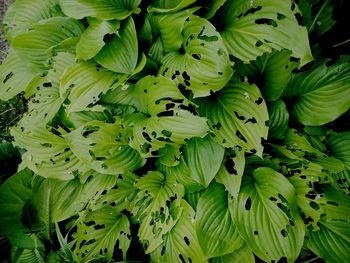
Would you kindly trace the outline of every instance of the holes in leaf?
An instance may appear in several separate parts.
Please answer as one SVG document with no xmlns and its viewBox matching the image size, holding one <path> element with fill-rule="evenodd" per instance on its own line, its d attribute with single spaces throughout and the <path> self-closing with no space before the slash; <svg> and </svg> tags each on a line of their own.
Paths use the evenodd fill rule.
<svg viewBox="0 0 350 263">
<path fill-rule="evenodd" d="M 286 18 L 286 16 L 280 13 L 277 13 L 277 18 L 278 20 L 282 20 Z"/>
<path fill-rule="evenodd" d="M 201 58 L 200 54 L 192 54 L 192 57 L 197 60 L 200 60 Z"/>
<path fill-rule="evenodd" d="M 251 208 L 251 199 L 252 198 L 248 197 L 245 203 L 245 208 L 248 212 Z"/>
<path fill-rule="evenodd" d="M 190 242 L 188 238 L 188 236 L 187 238 L 185 235 L 184 240 L 187 246 L 190 246 Z"/>
<path fill-rule="evenodd" d="M 263 102 L 263 98 L 261 97 L 260 97 L 254 102 L 258 105 L 259 105 Z"/>
<path fill-rule="evenodd" d="M 305 22 L 301 14 L 299 13 L 295 13 L 294 15 L 297 21 L 300 26 L 305 26 Z"/>
<path fill-rule="evenodd" d="M 281 209 L 287 216 L 288 218 L 292 218 L 291 215 L 290 210 L 287 206 L 282 204 L 283 203 L 277 203 L 277 207 Z"/>
<path fill-rule="evenodd" d="M 105 227 L 105 225 L 103 224 L 97 224 L 93 226 L 95 230 L 104 229 Z"/>
<path fill-rule="evenodd" d="M 158 117 L 167 117 L 174 116 L 174 111 L 172 110 L 168 110 L 170 111 L 164 111 L 157 114 Z"/>
<path fill-rule="evenodd" d="M 263 45 L 263 42 L 259 40 L 255 43 L 256 48 L 257 47 L 259 47 Z"/>
<path fill-rule="evenodd" d="M 256 121 L 255 117 L 253 117 L 248 119 L 244 122 L 247 123 L 251 122 L 252 124 L 256 124 L 257 123 L 257 119 Z"/>
<path fill-rule="evenodd" d="M 149 142 L 153 141 L 152 140 L 148 133 L 144 132 L 142 132 L 143 137 Z"/>
<path fill-rule="evenodd" d="M 288 261 L 286 257 L 282 257 L 276 262 L 279 263 L 288 263 Z"/>
<path fill-rule="evenodd" d="M 288 201 L 282 194 L 278 193 L 278 196 L 282 202 L 283 203 L 288 204 L 289 202 Z"/>
<path fill-rule="evenodd" d="M 215 124 L 211 127 L 214 129 L 220 130 L 218 129 L 222 128 L 221 122 L 220 124 L 219 122 Z"/>
<path fill-rule="evenodd" d="M 51 148 L 53 145 L 49 143 L 41 143 L 40 145 L 43 147 L 47 148 Z"/>
<path fill-rule="evenodd" d="M 234 113 L 237 118 L 238 119 L 242 121 L 246 120 L 245 119 L 245 117 L 241 115 L 238 114 L 237 111 L 234 111 Z"/>
<path fill-rule="evenodd" d="M 258 235 L 258 231 L 256 229 L 254 232 L 254 235 Z"/>
<path fill-rule="evenodd" d="M 161 256 L 164 256 L 165 252 L 165 248 L 166 250 L 165 246 L 162 246 L 161 252 Z"/>
<path fill-rule="evenodd" d="M 165 105 L 166 109 L 167 110 L 171 109 L 175 107 L 175 103 L 168 103 Z"/>
<path fill-rule="evenodd" d="M 3 81 L 4 85 L 10 78 L 12 78 L 14 74 L 12 73 L 14 72 L 9 72 L 11 73 L 8 73 L 5 77 Z"/>
<path fill-rule="evenodd" d="M 52 87 L 52 83 L 50 82 L 45 82 L 44 84 L 43 82 L 43 87 Z"/>
<path fill-rule="evenodd" d="M 268 199 L 274 202 L 278 200 L 274 197 L 272 196 Z"/>
<path fill-rule="evenodd" d="M 233 159 L 228 156 L 227 156 L 225 161 L 224 164 L 225 167 L 228 173 L 235 175 L 237 175 L 238 174 L 236 170 L 234 168 L 235 164 L 233 160 Z"/>
<path fill-rule="evenodd" d="M 260 19 L 256 19 L 255 22 L 257 24 L 261 24 L 270 25 L 274 27 L 277 27 L 277 22 L 275 20 L 268 18 L 258 18 Z"/>
<path fill-rule="evenodd" d="M 244 137 L 240 131 L 236 131 L 236 133 L 235 133 L 238 138 L 244 142 L 247 143 L 247 141 L 245 137 Z"/>
<path fill-rule="evenodd" d="M 288 231 L 286 229 L 282 229 L 281 231 L 281 235 L 284 237 L 287 237 L 288 235 Z"/>
<path fill-rule="evenodd" d="M 166 130 L 162 130 L 161 132 L 164 136 L 169 137 L 171 137 L 172 133 L 171 131 Z"/>
<path fill-rule="evenodd" d="M 326 203 L 330 205 L 336 206 L 340 205 L 338 203 L 331 201 L 327 201 Z"/>
<path fill-rule="evenodd" d="M 309 204 L 311 208 L 313 208 L 315 210 L 319 210 L 320 208 L 319 204 L 315 203 L 317 202 L 311 201 Z"/>
<path fill-rule="evenodd" d="M 218 41 L 218 36 L 212 36 L 200 35 L 199 34 L 198 39 L 208 42 L 211 42 Z"/>
<path fill-rule="evenodd" d="M 84 128 L 82 131 L 82 136 L 86 138 L 87 137 L 94 132 L 97 132 L 100 128 L 99 126 L 95 126 L 89 125 L 85 127 Z"/>
<path fill-rule="evenodd" d="M 180 259 L 182 263 L 186 263 L 186 261 L 181 253 L 180 255 L 179 253 L 179 259 Z"/>
</svg>

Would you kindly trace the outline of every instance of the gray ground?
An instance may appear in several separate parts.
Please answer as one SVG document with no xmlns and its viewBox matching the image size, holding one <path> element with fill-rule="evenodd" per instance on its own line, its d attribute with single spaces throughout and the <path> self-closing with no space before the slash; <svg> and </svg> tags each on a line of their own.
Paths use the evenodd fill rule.
<svg viewBox="0 0 350 263">
<path fill-rule="evenodd" d="M 0 63 L 2 62 L 7 53 L 8 47 L 8 45 L 4 38 L 3 33 L 2 26 L 2 22 L 4 14 L 8 7 L 10 3 L 10 0 L 0 0 L 0 38 Z"/>
</svg>

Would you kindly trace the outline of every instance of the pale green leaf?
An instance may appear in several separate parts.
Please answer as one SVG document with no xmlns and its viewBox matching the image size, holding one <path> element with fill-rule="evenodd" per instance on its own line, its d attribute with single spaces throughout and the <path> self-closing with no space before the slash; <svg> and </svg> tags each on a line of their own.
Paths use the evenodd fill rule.
<svg viewBox="0 0 350 263">
<path fill-rule="evenodd" d="M 200 99 L 198 102 L 201 115 L 207 117 L 218 142 L 226 147 L 240 146 L 247 152 L 255 153 L 262 157 L 263 147 L 261 143 L 262 138 L 267 140 L 268 128 L 266 125 L 268 120 L 268 114 L 266 105 L 258 88 L 254 85 L 249 85 L 246 83 L 232 83 L 223 89 L 207 98 Z"/>
<path fill-rule="evenodd" d="M 116 1 L 104 0 L 93 1 L 87 0 L 60 0 L 60 4 L 63 11 L 66 15 L 77 19 L 81 19 L 85 17 L 94 17 L 103 20 L 110 20 L 115 19 L 122 20 L 133 14 L 138 14 L 141 10 L 138 6 L 142 0 L 114 0 Z"/>
<path fill-rule="evenodd" d="M 183 210 L 181 215 L 178 221 L 171 231 L 164 236 L 164 243 L 160 246 L 151 254 L 151 258 L 152 262 L 159 263 L 167 262 L 168 263 L 181 263 L 185 262 L 187 263 L 194 262 L 199 263 L 204 262 L 208 262 L 199 244 L 198 238 L 196 234 L 194 223 L 195 213 L 191 207 L 186 201 L 182 200 L 181 202 L 181 206 Z"/>
<path fill-rule="evenodd" d="M 201 195 L 196 208 L 196 214 L 195 223 L 198 239 L 205 255 L 209 258 L 221 256 L 228 254 L 236 250 L 242 246 L 244 242 L 240 236 L 231 218 L 228 205 L 228 195 L 224 187 L 220 184 L 214 183 Z"/>
<path fill-rule="evenodd" d="M 307 71 L 298 74 L 293 78 L 285 92 L 287 98 L 293 99 L 291 110 L 293 116 L 301 123 L 305 125 L 318 126 L 331 122 L 347 111 L 350 106 L 350 66 L 348 57 L 342 57 L 335 65 L 328 66 L 326 61 L 315 67 Z"/>
<path fill-rule="evenodd" d="M 125 22 L 121 23 L 121 27 L 118 35 L 113 33 L 111 40 L 106 43 L 105 45 L 96 56 L 95 60 L 104 67 L 110 70 L 118 73 L 133 74 L 135 69 L 137 65 L 138 55 L 138 48 L 137 35 L 134 22 L 132 18 L 128 18 Z"/>
<path fill-rule="evenodd" d="M 242 183 L 241 190 L 237 198 L 233 198 L 232 203 L 229 204 L 234 222 L 240 234 L 245 241 L 248 247 L 260 258 L 265 261 L 278 260 L 285 258 L 289 261 L 294 262 L 298 256 L 303 245 L 305 230 L 304 224 L 301 219 L 297 208 L 295 192 L 293 185 L 281 174 L 274 171 L 273 169 L 265 167 L 260 167 L 253 171 L 252 177 L 244 175 Z"/>
<path fill-rule="evenodd" d="M 181 200 L 184 194 L 184 187 L 176 182 L 175 177 L 171 176 L 166 177 L 159 172 L 154 171 L 150 171 L 136 182 L 135 186 L 140 190 L 130 205 L 130 209 L 135 218 L 140 224 L 138 235 L 145 248 L 145 253 L 150 253 L 159 247 L 164 241 L 164 237 L 174 226 L 181 216 L 182 212 Z"/>
<path fill-rule="evenodd" d="M 186 7 L 187 7 L 197 1 L 198 0 L 174 0 L 170 1 L 164 0 L 155 0 L 157 1 L 153 1 L 152 5 L 150 5 L 147 9 L 148 12 L 167 13 L 170 12 L 176 12 Z"/>
<path fill-rule="evenodd" d="M 128 145 L 124 128 L 119 119 L 117 119 L 115 123 L 108 123 L 101 121 L 93 121 L 89 122 L 85 125 L 78 128 L 66 135 L 64 137 L 74 153 L 79 159 L 84 164 L 91 169 L 104 174 L 120 174 L 140 168 L 144 164 L 144 160 L 140 157 L 139 153 Z"/>
<path fill-rule="evenodd" d="M 212 259 L 211 263 L 255 263 L 255 260 L 254 255 L 247 245 L 243 245 L 232 253 L 220 257 L 214 258 Z"/>
<path fill-rule="evenodd" d="M 104 37 L 105 35 L 117 33 L 120 26 L 120 22 L 116 20 L 106 21 L 90 18 L 88 27 L 81 36 L 77 44 L 76 49 L 77 56 L 76 54 L 77 59 L 81 59 L 86 60 L 90 59 L 97 55 L 99 51 L 103 48 L 105 44 Z"/>
<path fill-rule="evenodd" d="M 284 139 L 285 135 L 287 132 L 289 128 L 289 113 L 286 105 L 284 101 L 281 99 L 268 103 L 269 121 L 269 138 L 276 139 Z"/>
<path fill-rule="evenodd" d="M 228 1 L 224 7 L 221 15 L 224 28 L 221 34 L 224 40 L 230 55 L 238 58 L 246 63 L 254 60 L 259 56 L 266 52 L 270 53 L 274 49 L 276 50 L 287 49 L 292 52 L 292 56 L 300 59 L 300 66 L 304 65 L 313 59 L 309 45 L 308 34 L 306 27 L 301 26 L 298 21 L 301 15 L 296 4 L 290 0 L 279 1 L 269 0 L 257 0 L 253 1 L 239 0 L 234 1 Z"/>
</svg>

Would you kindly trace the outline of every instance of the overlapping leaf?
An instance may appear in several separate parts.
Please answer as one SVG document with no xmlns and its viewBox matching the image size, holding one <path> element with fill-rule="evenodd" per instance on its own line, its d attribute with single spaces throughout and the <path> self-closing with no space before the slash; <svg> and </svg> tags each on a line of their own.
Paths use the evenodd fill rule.
<svg viewBox="0 0 350 263">
<path fill-rule="evenodd" d="M 261 139 L 267 139 L 268 127 L 265 125 L 268 120 L 268 114 L 266 105 L 258 88 L 254 85 L 249 85 L 246 83 L 232 83 L 223 89 L 207 98 L 200 99 L 198 102 L 201 115 L 207 117 L 219 143 L 226 147 L 231 147 L 240 146 L 247 152 L 257 153 L 258 157 L 262 155 L 263 147 L 261 144 Z"/>
<path fill-rule="evenodd" d="M 307 29 L 300 24 L 301 15 L 296 4 L 290 0 L 281 1 L 265 0 L 259 0 L 251 1 L 239 0 L 237 1 L 228 1 L 224 7 L 221 16 L 224 27 L 221 34 L 230 54 L 247 63 L 254 60 L 263 53 L 270 52 L 274 49 L 276 50 L 287 49 L 291 51 L 293 56 L 300 59 L 300 66 L 304 65 L 312 60 L 312 55 L 309 45 Z"/>
</svg>

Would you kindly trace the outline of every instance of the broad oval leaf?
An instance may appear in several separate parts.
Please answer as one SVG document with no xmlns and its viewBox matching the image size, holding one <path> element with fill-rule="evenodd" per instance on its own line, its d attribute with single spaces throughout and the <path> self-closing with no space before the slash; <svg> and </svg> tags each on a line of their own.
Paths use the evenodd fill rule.
<svg viewBox="0 0 350 263">
<path fill-rule="evenodd" d="M 183 211 L 175 226 L 164 236 L 164 243 L 151 253 L 151 258 L 152 262 L 161 263 L 165 262 L 170 263 L 195 262 L 202 263 L 207 262 L 199 243 L 198 238 L 196 234 L 194 222 L 195 213 L 192 208 L 186 201 L 182 200 L 181 205 Z"/>
<path fill-rule="evenodd" d="M 122 123 L 117 119 L 115 123 L 108 123 L 100 121 L 93 121 L 89 122 L 85 125 L 78 128 L 66 135 L 64 137 L 75 155 L 89 168 L 104 174 L 122 174 L 129 171 L 133 171 L 143 166 L 145 161 L 141 157 L 138 152 L 130 147 L 125 137 L 126 135 Z"/>
<path fill-rule="evenodd" d="M 213 258 L 210 263 L 255 263 L 255 260 L 254 255 L 247 245 L 244 244 L 243 246 L 236 250 L 232 253 L 219 257 Z"/>
<path fill-rule="evenodd" d="M 79 40 L 76 47 L 76 55 L 77 59 L 81 59 L 86 60 L 90 59 L 97 55 L 99 51 L 103 48 L 105 44 L 104 37 L 105 35 L 110 34 L 117 33 L 120 26 L 120 22 L 116 20 L 106 21 L 91 18 L 88 19 L 89 23 L 89 27 L 84 31 Z"/>
<path fill-rule="evenodd" d="M 96 56 L 95 60 L 104 67 L 112 71 L 119 73 L 129 74 L 129 75 L 133 74 L 135 69 L 137 65 L 138 55 L 138 48 L 137 35 L 134 22 L 131 17 L 121 24 L 121 26 L 118 36 L 117 34 L 113 34 L 111 39 L 105 45 Z"/>
<path fill-rule="evenodd" d="M 94 17 L 103 20 L 111 20 L 113 19 L 122 20 L 133 14 L 137 14 L 141 11 L 138 7 L 142 0 L 118 0 L 114 1 L 106 0 L 93 1 L 87 0 L 60 0 L 60 4 L 63 11 L 67 16 L 72 17 L 77 19 L 81 19 L 85 17 Z"/>
<path fill-rule="evenodd" d="M 342 161 L 350 168 L 350 131 L 344 131 L 333 135 L 325 141 L 327 148 L 330 152 L 330 155 L 333 156 Z"/>
<path fill-rule="evenodd" d="M 326 262 L 330 262 L 341 263 L 345 260 L 350 257 L 350 253 L 349 249 L 350 243 L 350 235 L 349 230 L 350 226 L 349 222 L 339 221 L 325 221 L 323 220 L 319 222 L 320 229 L 319 231 L 311 232 L 309 233 L 308 238 L 307 246 L 317 255 L 323 258 Z"/>
<path fill-rule="evenodd" d="M 153 1 L 152 5 L 147 8 L 147 11 L 150 12 L 165 13 L 172 12 L 176 12 L 192 4 L 198 0 L 177 0 L 169 1 L 159 0 L 155 0 L 157 1 Z"/>
<path fill-rule="evenodd" d="M 209 258 L 221 256 L 231 253 L 241 247 L 244 243 L 243 239 L 240 236 L 233 222 L 229 211 L 228 202 L 228 195 L 223 186 L 217 183 L 213 183 L 201 196 L 196 207 L 196 214 L 195 223 L 198 239 L 205 255 Z"/>
<path fill-rule="evenodd" d="M 284 258 L 289 261 L 294 262 L 298 256 L 303 245 L 305 230 L 304 224 L 301 219 L 296 204 L 295 189 L 284 176 L 267 167 L 260 167 L 254 170 L 252 177 L 248 176 L 244 176 L 240 193 L 237 198 L 233 198 L 232 202 L 230 205 L 232 217 L 240 234 L 243 238 L 248 246 L 257 256 L 265 261 L 278 260 Z"/>
<path fill-rule="evenodd" d="M 164 56 L 160 70 L 160 74 L 173 79 L 180 83 L 184 89 L 187 89 L 193 92 L 194 97 L 201 97 L 208 96 L 212 92 L 218 91 L 224 87 L 230 79 L 233 73 L 226 48 L 220 35 L 212 24 L 205 19 L 192 15 L 180 16 L 171 14 L 164 17 L 159 18 L 160 20 L 164 19 L 169 23 L 174 23 L 179 24 L 177 28 L 178 37 L 174 40 L 174 30 L 166 28 L 167 24 L 160 23 L 163 28 L 160 29 L 163 44 L 176 42 L 179 46 L 177 50 L 169 52 Z"/>
<path fill-rule="evenodd" d="M 350 106 L 350 70 L 349 57 L 343 57 L 334 65 L 328 66 L 326 61 L 319 65 L 305 72 L 297 74 L 292 80 L 285 92 L 285 97 L 293 99 L 292 108 L 292 115 L 301 123 L 305 125 L 318 126 L 331 122 L 347 111 Z"/>
<path fill-rule="evenodd" d="M 264 53 L 270 52 L 274 49 L 277 50 L 286 49 L 291 50 L 293 56 L 300 59 L 300 66 L 304 65 L 312 60 L 312 56 L 309 44 L 307 29 L 299 24 L 301 15 L 296 4 L 290 0 L 279 1 L 269 0 L 257 0 L 253 1 L 239 0 L 237 1 L 229 1 L 225 4 L 221 15 L 224 28 L 221 34 L 230 54 L 246 63 L 248 63 Z"/>
<path fill-rule="evenodd" d="M 254 85 L 250 85 L 246 83 L 230 83 L 228 86 L 218 92 L 213 94 L 209 97 L 198 100 L 200 115 L 207 117 L 218 142 L 226 147 L 233 147 L 237 146 L 242 147 L 247 152 L 255 153 L 259 156 L 262 156 L 263 148 L 261 144 L 262 139 L 267 139 L 268 129 L 266 125 L 268 120 L 268 114 L 266 105 L 258 88 Z"/>
</svg>

